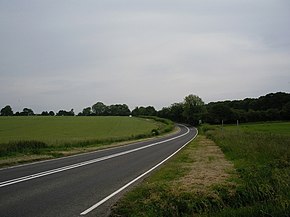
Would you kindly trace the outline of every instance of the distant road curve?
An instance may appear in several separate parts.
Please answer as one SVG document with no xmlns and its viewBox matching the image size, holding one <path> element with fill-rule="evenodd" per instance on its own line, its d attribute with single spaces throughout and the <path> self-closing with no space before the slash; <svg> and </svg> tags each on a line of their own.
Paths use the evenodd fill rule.
<svg viewBox="0 0 290 217">
<path fill-rule="evenodd" d="M 110 209 L 110 207 L 120 196 L 124 190 L 135 183 L 140 180 L 175 154 L 196 137 L 198 131 L 194 128 L 189 128 L 183 125 L 178 125 L 180 131 L 176 134 L 148 141 L 136 143 L 124 146 L 63 158 L 35 163 L 0 170 L 0 217 L 26 217 L 39 216 L 43 217 L 101 216 L 106 216 Z"/>
</svg>

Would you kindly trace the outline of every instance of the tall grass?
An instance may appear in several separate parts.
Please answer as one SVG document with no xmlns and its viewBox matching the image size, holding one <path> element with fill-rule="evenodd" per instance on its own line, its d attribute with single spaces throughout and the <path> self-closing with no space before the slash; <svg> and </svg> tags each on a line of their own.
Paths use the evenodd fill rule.
<svg viewBox="0 0 290 217">
<path fill-rule="evenodd" d="M 0 157 L 6 156 L 10 156 L 16 154 L 14 153 L 31 154 L 40 154 L 44 149 L 48 148 L 48 145 L 46 143 L 38 141 L 34 141 L 32 140 L 30 141 L 22 141 L 12 142 L 0 145 Z"/>
<path fill-rule="evenodd" d="M 226 189 L 219 189 L 220 194 L 224 195 L 223 199 L 225 203 L 227 210 L 220 214 L 223 216 L 228 216 L 230 212 L 232 216 L 290 216 L 290 187 L 289 183 L 290 177 L 290 135 L 286 134 L 282 135 L 255 131 L 244 130 L 237 128 L 211 129 L 207 129 L 206 135 L 217 143 L 221 147 L 227 158 L 233 162 L 239 175 L 239 179 L 237 180 L 239 184 L 236 190 L 235 194 L 228 194 Z"/>
</svg>

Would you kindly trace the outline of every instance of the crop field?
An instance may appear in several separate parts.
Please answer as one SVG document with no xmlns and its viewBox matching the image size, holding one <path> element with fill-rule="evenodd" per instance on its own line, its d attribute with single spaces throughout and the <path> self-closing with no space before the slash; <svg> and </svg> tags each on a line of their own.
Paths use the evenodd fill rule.
<svg viewBox="0 0 290 217">
<path fill-rule="evenodd" d="M 0 143 L 5 143 L 24 140 L 35 140 L 44 142 L 50 145 L 56 145 L 88 140 L 99 140 L 113 138 L 129 137 L 143 134 L 147 134 L 151 132 L 151 130 L 159 127 L 152 121 L 147 121 L 143 119 L 124 117 L 65 117 L 0 117 Z"/>
<path fill-rule="evenodd" d="M 82 117 L 48 117 L 33 116 L 29 117 L 0 117 L 0 157 L 6 157 L 22 154 L 28 155 L 35 154 L 47 154 L 54 150 L 65 150 L 78 147 L 101 146 L 111 144 L 115 142 L 128 141 L 130 140 L 144 138 L 152 136 L 152 129 L 156 132 L 161 133 L 167 130 L 168 132 L 168 125 L 151 119 L 128 117 L 104 117 L 100 116 Z M 56 155 L 56 152 L 52 152 Z"/>
<path fill-rule="evenodd" d="M 113 210 L 112 216 L 185 216 L 221 216 L 225 217 L 232 216 L 237 217 L 266 216 L 279 216 L 290 217 L 290 211 L 290 123 L 259 123 L 257 124 L 244 124 L 237 126 L 219 126 L 205 125 L 199 128 L 199 136 L 159 170 L 119 201 Z"/>
</svg>

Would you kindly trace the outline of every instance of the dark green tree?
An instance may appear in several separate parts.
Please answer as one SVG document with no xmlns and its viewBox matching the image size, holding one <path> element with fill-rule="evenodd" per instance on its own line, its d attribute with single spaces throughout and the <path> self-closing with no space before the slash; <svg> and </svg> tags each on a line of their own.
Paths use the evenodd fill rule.
<svg viewBox="0 0 290 217">
<path fill-rule="evenodd" d="M 175 103 L 171 105 L 169 109 L 170 109 L 170 119 L 177 122 L 183 122 L 185 121 L 183 116 L 184 110 L 184 104 L 182 103 Z"/>
<path fill-rule="evenodd" d="M 55 115 L 60 116 L 74 116 L 75 115 L 73 109 L 72 109 L 69 111 L 61 110 Z"/>
<path fill-rule="evenodd" d="M 43 111 L 41 114 L 41 116 L 49 116 L 49 113 L 47 111 Z"/>
<path fill-rule="evenodd" d="M 90 116 L 92 114 L 92 110 L 91 107 L 86 107 L 88 108 L 84 108 L 82 112 L 82 115 L 85 116 Z"/>
<path fill-rule="evenodd" d="M 20 115 L 23 116 L 33 116 L 34 114 L 33 110 L 29 108 L 24 108 L 22 112 L 20 112 Z"/>
<path fill-rule="evenodd" d="M 184 98 L 184 108 L 183 115 L 187 123 L 194 125 L 198 125 L 200 121 L 201 121 L 206 110 L 205 107 L 204 103 L 200 97 L 199 96 L 190 94 Z"/>
<path fill-rule="evenodd" d="M 132 111 L 132 115 L 135 116 L 139 116 L 139 107 L 135 107 Z"/>
<path fill-rule="evenodd" d="M 282 111 L 281 112 L 281 116 L 282 116 L 284 120 L 290 120 L 290 101 L 284 105 Z"/>
<path fill-rule="evenodd" d="M 107 106 L 103 103 L 102 102 L 98 102 L 92 106 L 92 112 L 94 115 L 101 116 L 108 115 L 108 106 Z"/>
<path fill-rule="evenodd" d="M 208 114 L 207 121 L 210 123 L 215 124 L 219 124 L 223 121 L 225 123 L 233 123 L 235 118 L 234 114 L 231 109 L 230 107 L 225 104 L 219 103 L 221 104 L 216 104 L 208 108 Z"/>
<path fill-rule="evenodd" d="M 145 107 L 141 106 L 142 107 L 137 107 L 132 111 L 132 115 L 137 116 L 155 116 L 157 115 L 157 111 L 156 110 L 153 106 L 149 106 Z"/>
<path fill-rule="evenodd" d="M 171 116 L 171 110 L 167 107 L 163 107 L 162 109 L 157 112 L 157 116 L 163 118 L 171 119 L 172 121 Z"/>
<path fill-rule="evenodd" d="M 112 105 L 108 106 L 108 111 L 107 115 L 114 116 L 126 116 L 130 115 L 131 112 L 130 111 L 127 105 L 125 104 L 114 104 L 116 105 Z"/>
<path fill-rule="evenodd" d="M 152 106 L 148 106 L 144 109 L 146 110 L 146 115 L 151 116 L 156 116 L 157 112 L 155 108 Z"/>
<path fill-rule="evenodd" d="M 5 106 L 5 107 L 1 109 L 1 114 L 0 112 L 1 116 L 13 116 L 13 111 L 10 105 L 9 105 Z"/>
</svg>

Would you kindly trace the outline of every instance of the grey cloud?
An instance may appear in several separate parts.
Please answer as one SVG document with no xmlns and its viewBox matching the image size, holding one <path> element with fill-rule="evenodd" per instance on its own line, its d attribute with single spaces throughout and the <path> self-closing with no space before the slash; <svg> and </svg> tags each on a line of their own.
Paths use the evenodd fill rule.
<svg viewBox="0 0 290 217">
<path fill-rule="evenodd" d="M 0 1 L 0 76 L 1 104 L 13 104 L 17 107 L 33 105 L 39 112 L 47 107 L 57 109 L 74 107 L 77 111 L 98 101 L 109 103 L 128 103 L 132 109 L 138 105 L 153 105 L 160 108 L 182 100 L 185 95 L 192 93 L 200 95 L 206 101 L 211 101 L 232 98 L 255 97 L 269 92 L 290 90 L 289 62 L 290 52 L 290 30 L 287 26 L 290 19 L 290 3 L 286 0 L 244 0 L 221 0 L 217 1 L 205 0 L 192 1 L 188 0 L 153 0 L 143 1 L 129 0 L 119 1 L 115 0 L 97 1 L 43 1 L 30 0 L 26 1 Z"/>
</svg>

